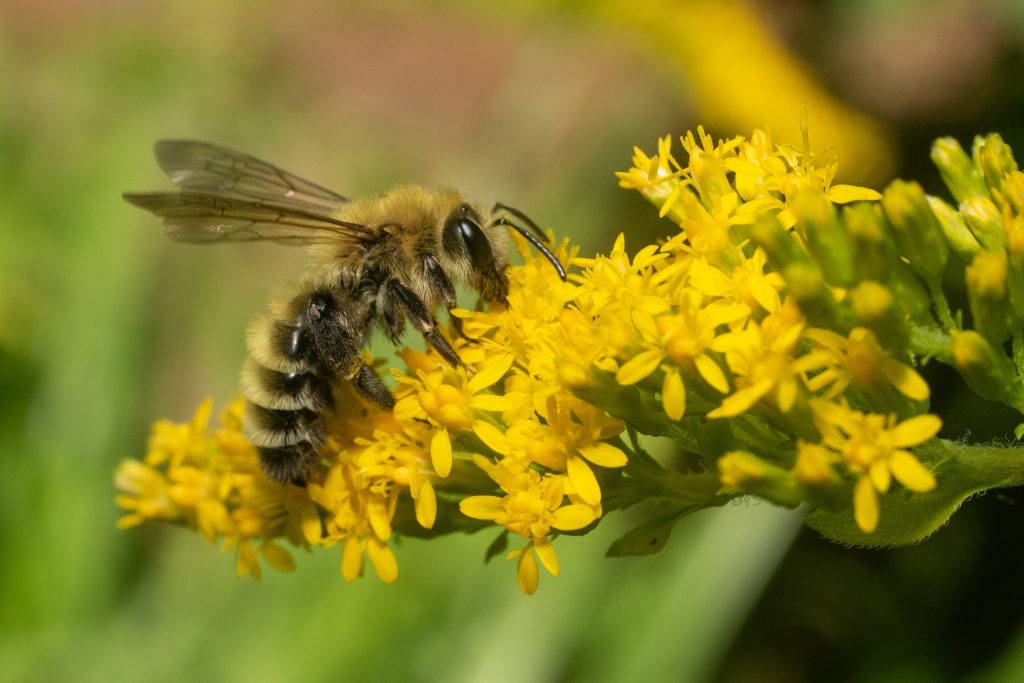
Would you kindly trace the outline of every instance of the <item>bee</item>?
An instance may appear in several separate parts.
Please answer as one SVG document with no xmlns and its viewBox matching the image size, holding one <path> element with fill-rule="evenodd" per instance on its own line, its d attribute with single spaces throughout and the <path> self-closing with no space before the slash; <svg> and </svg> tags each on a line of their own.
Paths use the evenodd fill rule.
<svg viewBox="0 0 1024 683">
<path fill-rule="evenodd" d="M 166 233 L 174 241 L 202 244 L 267 240 L 292 245 L 309 245 L 310 265 L 300 282 L 268 300 L 268 313 L 254 320 L 247 333 L 248 354 L 239 383 L 246 402 L 243 424 L 246 437 L 256 446 L 264 472 L 274 481 L 302 485 L 319 459 L 330 412 L 334 409 L 333 384 L 348 381 L 362 398 L 379 409 L 392 410 L 396 400 L 379 375 L 364 361 L 363 350 L 375 328 L 379 328 L 396 344 L 409 322 L 452 367 L 467 367 L 438 326 L 435 311 L 457 307 L 455 284 L 469 285 L 486 301 L 505 304 L 508 292 L 509 238 L 505 227 L 516 231 L 544 255 L 564 282 L 565 270 L 546 245 L 544 233 L 524 213 L 498 202 L 488 210 L 467 201 L 453 188 L 430 190 L 414 185 L 398 186 L 375 196 L 350 199 L 251 156 L 211 143 L 186 140 L 160 140 L 155 145 L 155 158 L 180 192 L 123 193 L 124 200 L 162 217 Z M 458 317 L 450 316 L 453 333 L 464 337 Z"/>
</svg>

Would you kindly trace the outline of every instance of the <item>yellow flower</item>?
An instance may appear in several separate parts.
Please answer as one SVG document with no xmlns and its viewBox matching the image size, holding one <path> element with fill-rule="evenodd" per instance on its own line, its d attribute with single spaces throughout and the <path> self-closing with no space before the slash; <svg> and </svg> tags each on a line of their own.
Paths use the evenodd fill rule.
<svg viewBox="0 0 1024 683">
<path fill-rule="evenodd" d="M 819 429 L 823 435 L 822 444 L 839 455 L 849 471 L 857 477 L 854 495 L 855 517 L 859 527 L 868 534 L 877 528 L 879 517 L 878 493 L 887 493 L 893 477 L 909 490 L 917 492 L 928 492 L 936 486 L 934 477 L 907 448 L 921 444 L 935 436 L 941 427 L 941 420 L 935 415 L 920 415 L 898 423 L 895 416 L 866 413 L 851 409 L 847 405 L 818 399 L 812 403 Z"/>
<path fill-rule="evenodd" d="M 824 397 L 833 398 L 841 394 L 851 383 L 859 388 L 869 390 L 884 380 L 907 397 L 916 400 L 927 400 L 930 393 L 928 385 L 913 368 L 892 358 L 880 345 L 872 332 L 865 328 L 854 328 L 846 339 L 832 331 L 821 329 L 809 329 L 804 334 L 805 338 L 813 340 L 819 350 L 810 354 L 820 359 L 825 369 L 808 382 L 808 386 L 813 392 L 829 387 Z"/>
<path fill-rule="evenodd" d="M 528 540 L 526 546 L 509 554 L 509 559 L 518 557 L 518 581 L 521 588 L 528 595 L 536 591 L 538 580 L 536 562 L 532 557 L 524 558 L 532 551 L 550 573 L 556 577 L 560 570 L 554 547 L 548 537 L 552 530 L 571 531 L 583 528 L 600 516 L 600 509 L 566 492 L 567 476 L 560 474 L 541 474 L 515 458 L 505 457 L 494 464 L 479 455 L 474 460 L 499 486 L 507 494 L 502 497 L 486 495 L 467 497 L 461 501 L 460 508 L 464 515 L 477 519 L 489 520 Z M 566 496 L 571 500 L 565 505 Z"/>
</svg>

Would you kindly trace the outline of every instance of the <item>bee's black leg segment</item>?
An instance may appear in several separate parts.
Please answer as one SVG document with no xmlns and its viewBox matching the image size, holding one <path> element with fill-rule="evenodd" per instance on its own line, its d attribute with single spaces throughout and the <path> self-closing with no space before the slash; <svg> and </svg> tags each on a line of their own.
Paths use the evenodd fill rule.
<svg viewBox="0 0 1024 683">
<path fill-rule="evenodd" d="M 448 341 L 437 327 L 436 321 L 419 296 L 396 279 L 392 279 L 388 285 L 389 291 L 403 306 L 410 320 L 418 331 L 422 333 L 426 342 L 433 348 L 453 367 L 462 367 L 472 371 L 461 359 Z"/>
<path fill-rule="evenodd" d="M 422 257 L 422 264 L 428 281 L 440 295 L 440 299 L 445 305 L 449 312 L 457 306 L 455 287 L 434 256 L 427 254 Z M 476 340 L 466 336 L 462 327 L 462 320 L 454 316 L 450 315 L 451 324 L 455 334 L 469 342 L 476 342 Z"/>
<path fill-rule="evenodd" d="M 384 410 L 391 411 L 395 405 L 394 396 L 376 372 L 364 363 L 363 362 L 350 379 L 359 393 L 374 404 Z"/>
</svg>

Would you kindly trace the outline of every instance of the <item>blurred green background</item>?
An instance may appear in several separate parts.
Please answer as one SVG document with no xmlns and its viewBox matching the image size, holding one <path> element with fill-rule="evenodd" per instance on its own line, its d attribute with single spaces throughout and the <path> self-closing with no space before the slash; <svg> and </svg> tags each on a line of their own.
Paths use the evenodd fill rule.
<svg viewBox="0 0 1024 683">
<path fill-rule="evenodd" d="M 266 245 L 203 249 L 171 244 L 154 219 L 120 201 L 121 191 L 170 188 L 151 157 L 151 143 L 159 137 L 196 137 L 235 146 L 352 196 L 395 183 L 451 184 L 483 202 L 506 201 L 594 252 L 625 230 L 632 248 L 670 230 L 639 197 L 616 187 L 613 171 L 627 168 L 633 144 L 651 150 L 658 136 L 703 124 L 720 137 L 765 126 L 794 144 L 800 107 L 809 107 L 813 147 L 839 153 L 842 180 L 880 186 L 899 173 L 940 191 L 926 154 L 933 137 L 997 131 L 1024 153 L 1024 11 L 1016 2 L 683 1 L 489 4 L 481 1 L 349 3 L 194 3 L 52 0 L 4 0 L 0 13 L 0 482 L 0 681 L 151 681 L 205 680 L 594 681 L 1024 680 L 1022 551 L 1024 497 L 1014 491 L 970 502 L 948 527 L 920 547 L 880 552 L 853 551 L 830 545 L 800 527 L 797 515 L 758 504 L 704 513 L 680 526 L 664 553 L 644 560 L 604 560 L 603 550 L 630 521 L 614 515 L 590 536 L 558 541 L 563 577 L 544 576 L 536 597 L 519 594 L 511 562 L 481 563 L 490 535 L 403 542 L 397 551 L 402 578 L 391 587 L 370 576 L 351 586 L 340 580 L 337 551 L 303 555 L 296 574 L 267 573 L 260 583 L 235 578 L 233 561 L 187 531 L 156 527 L 116 532 L 111 469 L 120 458 L 142 456 L 150 422 L 157 417 L 185 420 L 203 397 L 231 398 L 244 352 L 243 327 L 262 308 L 268 287 L 299 273 L 302 252 Z M 947 375 L 931 377 L 948 389 L 936 406 L 951 435 L 983 440 L 1007 435 L 1014 417 L 963 395 Z"/>
</svg>

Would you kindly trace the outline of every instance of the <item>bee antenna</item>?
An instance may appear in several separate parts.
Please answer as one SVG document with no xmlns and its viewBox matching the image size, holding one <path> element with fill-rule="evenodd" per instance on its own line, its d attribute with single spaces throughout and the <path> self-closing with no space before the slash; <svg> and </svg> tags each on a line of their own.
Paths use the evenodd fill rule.
<svg viewBox="0 0 1024 683">
<path fill-rule="evenodd" d="M 545 243 L 549 243 L 548 237 L 540 228 L 536 223 L 525 214 L 519 210 L 499 202 L 495 204 L 492 210 L 494 212 L 503 211 L 525 223 L 530 230 Z M 523 230 L 519 229 L 520 233 Z"/>
<path fill-rule="evenodd" d="M 535 247 L 550 262 L 557 272 L 562 282 L 566 281 L 566 273 L 562 265 L 546 245 L 536 236 L 506 217 L 499 217 L 491 224 L 495 226 L 502 225 L 513 228 Z M 532 227 L 536 228 L 535 223 Z"/>
</svg>

